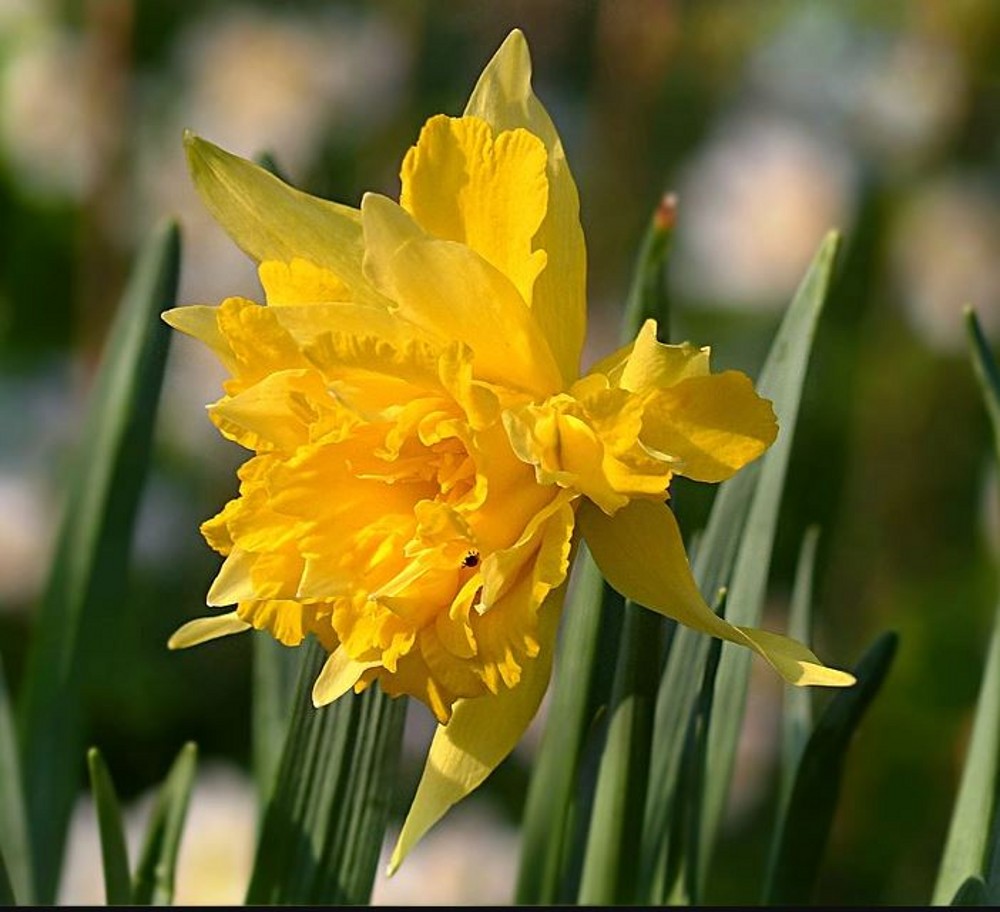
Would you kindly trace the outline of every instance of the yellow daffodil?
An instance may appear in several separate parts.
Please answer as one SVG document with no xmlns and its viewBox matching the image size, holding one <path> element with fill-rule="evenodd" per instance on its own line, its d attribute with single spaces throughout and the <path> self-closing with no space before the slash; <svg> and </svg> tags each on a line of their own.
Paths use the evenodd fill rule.
<svg viewBox="0 0 1000 912">
<path fill-rule="evenodd" d="M 740 372 L 710 373 L 708 349 L 658 343 L 655 322 L 646 322 L 634 342 L 578 375 L 585 330 L 585 251 L 576 190 L 559 136 L 530 87 L 530 62 L 524 37 L 515 30 L 484 70 L 462 117 L 432 116 L 402 163 L 400 201 L 369 192 L 357 209 L 307 196 L 254 165 L 193 136 L 186 143 L 194 179 L 208 208 L 241 248 L 257 262 L 267 306 L 239 298 L 169 311 L 165 320 L 213 348 L 232 375 L 209 415 L 224 435 L 255 453 L 239 470 L 240 494 L 202 528 L 208 543 L 226 557 L 206 601 L 236 610 L 187 623 L 170 640 L 174 648 L 257 627 L 292 647 L 311 632 L 330 653 L 312 692 L 317 707 L 377 682 L 391 695 L 408 694 L 424 702 L 440 722 L 420 785 L 393 858 L 393 866 L 447 809 L 478 786 L 515 745 L 536 712 L 549 680 L 554 643 L 575 537 L 581 534 L 610 583 L 626 596 L 681 623 L 752 648 L 792 684 L 848 685 L 850 675 L 825 668 L 807 648 L 776 634 L 731 626 L 710 611 L 693 581 L 674 516 L 665 503 L 672 475 L 719 483 L 765 451 L 777 434 L 773 410 Z"/>
</svg>

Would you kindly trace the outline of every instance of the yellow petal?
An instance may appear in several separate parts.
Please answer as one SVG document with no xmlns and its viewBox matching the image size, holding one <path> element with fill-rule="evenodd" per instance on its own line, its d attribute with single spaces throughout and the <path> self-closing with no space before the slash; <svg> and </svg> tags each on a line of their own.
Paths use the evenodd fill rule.
<svg viewBox="0 0 1000 912">
<path fill-rule="evenodd" d="M 637 336 L 632 350 L 624 363 L 618 385 L 625 390 L 640 392 L 650 389 L 664 389 L 691 377 L 703 376 L 709 373 L 709 348 L 698 348 L 688 343 L 677 345 L 662 344 L 656 340 L 656 320 L 645 321 Z"/>
<path fill-rule="evenodd" d="M 539 613 L 539 631 L 540 651 L 536 659 L 526 663 L 520 682 L 512 689 L 502 689 L 495 695 L 459 701 L 448 724 L 437 728 L 417 791 L 390 860 L 388 874 L 394 873 L 404 858 L 423 836 L 451 807 L 478 787 L 514 748 L 536 713 L 549 682 L 556 633 L 566 584 L 551 593 Z"/>
<path fill-rule="evenodd" d="M 188 132 L 185 144 L 192 176 L 205 205 L 238 246 L 256 261 L 275 261 L 289 263 L 299 258 L 328 270 L 347 287 L 353 301 L 386 305 L 364 278 L 362 271 L 363 243 L 360 216 L 357 210 L 303 193 L 289 186 L 267 171 Z"/>
<path fill-rule="evenodd" d="M 161 318 L 173 328 L 197 339 L 213 350 L 230 373 L 235 374 L 238 369 L 238 362 L 228 341 L 220 329 L 217 318 L 218 310 L 217 306 L 199 305 L 191 305 L 171 309 L 161 314 Z"/>
<path fill-rule="evenodd" d="M 535 237 L 535 247 L 546 251 L 547 264 L 535 283 L 531 307 L 559 366 L 565 387 L 578 377 L 580 356 L 586 331 L 586 250 L 579 218 L 579 199 L 561 141 L 549 116 L 531 89 L 531 61 L 523 32 L 515 29 L 502 44 L 479 78 L 464 113 L 482 118 L 498 133 L 523 127 L 541 139 L 548 153 L 546 168 L 549 187 L 548 209 L 544 220 Z"/>
<path fill-rule="evenodd" d="M 300 257 L 295 257 L 288 263 L 268 260 L 259 263 L 258 274 L 269 306 L 278 307 L 350 301 L 350 290 L 334 273 Z"/>
<path fill-rule="evenodd" d="M 366 670 L 379 666 L 382 662 L 358 662 L 351 658 L 341 645 L 330 654 L 314 684 L 312 695 L 313 705 L 318 708 L 333 702 L 351 690 Z"/>
<path fill-rule="evenodd" d="M 441 340 L 457 340 L 468 344 L 475 354 L 474 369 L 478 377 L 541 394 L 557 390 L 561 381 L 550 350 L 517 290 L 506 277 L 469 248 L 456 242 L 437 240 L 425 234 L 404 209 L 384 196 L 368 193 L 362 203 L 365 243 L 365 270 L 375 286 L 398 305 L 399 315 Z"/>
<path fill-rule="evenodd" d="M 589 502 L 582 503 L 577 512 L 579 528 L 594 558 L 610 585 L 626 597 L 692 628 L 753 649 L 772 665 L 787 682 L 798 685 L 848 686 L 854 683 L 853 675 L 823 666 L 817 657 L 803 645 L 781 635 L 755 629 L 735 627 L 713 613 L 702 597 L 691 573 L 678 527 L 670 509 L 661 502 L 636 500 L 610 518 Z"/>
<path fill-rule="evenodd" d="M 256 558 L 255 555 L 235 546 L 223 563 L 207 594 L 206 601 L 210 607 L 218 607 L 256 599 L 250 573 Z"/>
<path fill-rule="evenodd" d="M 235 611 L 223 615 L 199 618 L 182 625 L 168 640 L 168 648 L 172 650 L 187 648 L 218 638 L 242 632 L 251 628 L 251 625 L 239 618 Z"/>
<path fill-rule="evenodd" d="M 533 250 L 532 241 L 546 213 L 548 194 L 546 171 L 547 152 L 540 139 L 523 129 L 503 132 L 496 136 L 489 124 L 477 117 L 451 118 L 441 115 L 431 118 L 422 129 L 418 142 L 405 156 L 401 173 L 402 188 L 400 203 L 428 233 L 438 238 L 466 244 L 512 281 L 527 305 L 531 304 L 534 281 L 547 260 L 543 250 Z"/>
<path fill-rule="evenodd" d="M 740 372 L 728 371 L 718 374 L 690 378 L 652 396 L 644 411 L 641 443 L 652 451 L 679 460 L 673 467 L 676 472 L 698 481 L 717 482 L 724 480 L 764 452 L 777 436 L 777 425 L 771 403 L 757 395 L 749 379 Z"/>
</svg>

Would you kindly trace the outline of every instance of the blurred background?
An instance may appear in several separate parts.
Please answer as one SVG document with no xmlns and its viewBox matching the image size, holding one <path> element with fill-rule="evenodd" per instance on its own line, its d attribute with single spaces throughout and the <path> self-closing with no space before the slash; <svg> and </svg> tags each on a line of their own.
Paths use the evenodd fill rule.
<svg viewBox="0 0 1000 912">
<path fill-rule="evenodd" d="M 846 237 L 840 269 L 819 335 L 800 421 L 773 568 L 771 625 L 781 628 L 800 538 L 811 522 L 822 526 L 817 648 L 831 664 L 852 665 L 875 633 L 894 628 L 903 637 L 897 664 L 855 742 L 817 900 L 824 903 L 926 903 L 944 841 L 996 595 L 997 489 L 985 419 L 966 354 L 960 309 L 970 302 L 1000 342 L 1000 6 L 990 0 L 849 0 L 839 3 L 636 0 L 286 1 L 0 0 L 0 654 L 15 694 L 60 512 L 62 486 L 91 380 L 131 256 L 157 218 L 176 214 L 184 232 L 182 303 L 213 302 L 232 293 L 260 298 L 254 269 L 200 208 L 186 175 L 180 132 L 187 127 L 246 157 L 267 150 L 297 186 L 354 205 L 368 189 L 398 194 L 397 166 L 427 116 L 460 112 L 480 70 L 512 26 L 525 30 L 535 62 L 535 88 L 560 128 L 579 187 L 588 246 L 591 323 L 587 362 L 613 348 L 632 261 L 651 212 L 663 190 L 678 192 L 679 221 L 670 273 L 675 338 L 713 345 L 715 366 L 757 371 L 778 320 L 820 239 L 833 226 Z M 199 613 L 218 562 L 197 530 L 235 492 L 240 450 L 219 437 L 202 410 L 220 394 L 221 368 L 197 344 L 179 336 L 173 343 L 160 412 L 154 468 L 143 502 L 123 623 L 94 645 L 101 674 L 87 681 L 88 740 L 101 746 L 138 829 L 154 786 L 185 739 L 197 740 L 203 756 L 179 873 L 180 902 L 239 902 L 250 866 L 255 815 L 249 763 L 249 637 L 235 638 L 181 654 L 167 653 L 165 640 L 177 625 Z M 438 828 L 393 881 L 378 880 L 375 899 L 384 902 L 507 902 L 511 897 L 519 815 L 534 742 L 530 737 L 486 786 Z M 708 900 L 751 903 L 758 895 L 775 797 L 780 685 L 758 665 L 727 826 Z M 100 901 L 102 893 L 92 810 L 84 799 L 74 820 L 63 901 Z M 401 813 L 414 786 L 432 724 L 420 707 L 411 713 L 406 768 L 396 800 Z M 703 523 L 714 490 L 691 484 L 676 492 L 685 530 Z"/>
</svg>

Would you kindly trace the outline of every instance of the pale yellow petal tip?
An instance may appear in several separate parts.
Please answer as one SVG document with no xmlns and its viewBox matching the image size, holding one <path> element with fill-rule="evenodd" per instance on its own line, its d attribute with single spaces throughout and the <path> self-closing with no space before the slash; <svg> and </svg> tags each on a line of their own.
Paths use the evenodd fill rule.
<svg viewBox="0 0 1000 912">
<path fill-rule="evenodd" d="M 187 648 L 221 637 L 238 633 L 250 629 L 251 625 L 239 618 L 235 611 L 221 616 L 199 618 L 182 625 L 170 638 L 167 643 L 168 649 L 175 650 Z"/>
<path fill-rule="evenodd" d="M 856 678 L 851 673 L 817 664 L 802 662 L 800 668 L 802 673 L 800 677 L 792 683 L 796 686 L 850 687 L 856 684 Z"/>
</svg>

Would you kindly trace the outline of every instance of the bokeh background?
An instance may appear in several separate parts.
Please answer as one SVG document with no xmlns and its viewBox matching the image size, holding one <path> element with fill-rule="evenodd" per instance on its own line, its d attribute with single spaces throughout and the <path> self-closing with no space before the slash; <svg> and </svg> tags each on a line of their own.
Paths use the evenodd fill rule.
<svg viewBox="0 0 1000 912">
<path fill-rule="evenodd" d="M 94 369 L 134 249 L 164 214 L 178 215 L 184 231 L 183 303 L 259 293 L 253 268 L 200 209 L 186 175 L 180 132 L 187 127 L 242 155 L 270 152 L 294 184 L 354 205 L 366 189 L 398 193 L 397 165 L 427 116 L 460 112 L 477 74 L 512 26 L 525 30 L 533 52 L 536 89 L 558 123 L 579 185 L 590 260 L 590 361 L 613 347 L 632 260 L 649 215 L 663 190 L 678 192 L 679 221 L 670 273 L 675 337 L 713 345 L 715 364 L 756 372 L 778 320 L 821 237 L 833 226 L 845 234 L 843 257 L 811 367 L 777 542 L 769 623 L 782 625 L 799 541 L 811 522 L 823 527 L 818 598 L 819 651 L 832 663 L 852 664 L 875 633 L 894 628 L 903 637 L 896 667 L 855 742 L 817 900 L 826 903 L 924 903 L 930 895 L 968 731 L 996 589 L 997 493 L 986 423 L 966 354 L 960 308 L 972 302 L 996 341 L 1000 318 L 1000 5 L 990 0 L 846 0 L 836 3 L 645 0 L 409 0 L 168 3 L 160 0 L 0 0 L 0 655 L 15 693 L 61 509 L 62 487 Z M 240 451 L 217 436 L 202 408 L 219 395 L 220 369 L 193 341 L 176 338 L 161 405 L 153 473 L 144 496 L 123 623 L 94 642 L 100 675 L 87 682 L 88 740 L 102 746 L 137 829 L 153 786 L 184 739 L 197 739 L 203 756 L 179 873 L 181 902 L 238 902 L 249 870 L 255 815 L 249 778 L 249 645 L 247 636 L 174 655 L 164 645 L 176 625 L 198 614 L 217 563 L 196 529 L 233 494 Z M 530 737 L 484 788 L 444 822 L 393 881 L 378 880 L 376 901 L 505 903 L 510 897 L 517 849 L 516 828 L 534 741 Z M 774 803 L 781 687 L 757 667 L 728 821 L 708 900 L 751 903 L 758 894 Z M 73 830 L 62 900 L 99 901 L 101 892 L 92 810 L 82 798 Z M 414 785 L 431 722 L 421 707 L 409 719 L 407 763 L 396 800 L 401 813 Z M 703 522 L 713 490 L 688 484 L 677 495 L 685 529 Z"/>
</svg>

